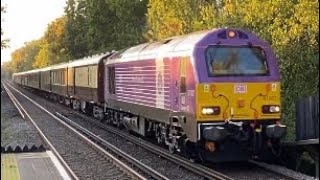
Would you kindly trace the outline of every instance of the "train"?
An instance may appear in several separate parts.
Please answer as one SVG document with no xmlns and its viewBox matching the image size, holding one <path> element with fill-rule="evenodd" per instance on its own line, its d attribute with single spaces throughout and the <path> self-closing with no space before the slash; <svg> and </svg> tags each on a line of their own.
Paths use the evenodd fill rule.
<svg viewBox="0 0 320 180">
<path fill-rule="evenodd" d="M 58 101 L 78 111 L 89 114 L 103 122 L 125 129 L 137 135 L 153 139 L 157 143 L 167 147 L 170 152 L 180 154 L 187 158 L 195 158 L 210 162 L 220 162 L 241 161 L 251 159 L 258 159 L 270 152 L 277 152 L 281 138 L 286 135 L 286 126 L 281 123 L 280 78 L 276 57 L 269 44 L 252 33 L 242 29 L 232 28 L 218 28 L 172 37 L 159 41 L 146 43 L 120 50 L 91 56 L 76 60 L 39 69 L 16 73 L 12 75 L 13 82 L 24 87 L 34 90 L 53 100 Z"/>
</svg>

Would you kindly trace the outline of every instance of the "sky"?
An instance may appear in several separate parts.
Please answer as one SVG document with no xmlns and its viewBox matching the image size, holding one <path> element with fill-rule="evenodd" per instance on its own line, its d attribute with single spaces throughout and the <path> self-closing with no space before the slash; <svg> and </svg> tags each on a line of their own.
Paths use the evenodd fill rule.
<svg viewBox="0 0 320 180">
<path fill-rule="evenodd" d="M 6 5 L 6 13 L 0 16 L 3 20 L 1 24 L 4 34 L 0 39 L 10 39 L 9 48 L 3 49 L 1 51 L 1 64 L 6 61 L 11 60 L 11 53 L 15 50 L 23 46 L 25 42 L 30 42 L 30 41 L 38 39 L 43 36 L 48 24 L 52 21 L 64 14 L 64 8 L 66 4 L 66 0 L 1 0 L 1 6 Z"/>
</svg>

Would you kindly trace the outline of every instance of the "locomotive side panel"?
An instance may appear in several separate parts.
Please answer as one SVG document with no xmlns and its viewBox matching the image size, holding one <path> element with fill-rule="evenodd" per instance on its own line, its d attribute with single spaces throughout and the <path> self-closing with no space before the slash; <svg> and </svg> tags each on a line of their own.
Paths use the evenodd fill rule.
<svg viewBox="0 0 320 180">
<path fill-rule="evenodd" d="M 113 64 L 105 67 L 106 71 L 105 75 L 106 79 L 105 89 L 107 93 L 105 97 L 108 107 L 119 110 L 122 109 L 134 114 L 138 114 L 144 117 L 152 119 L 158 119 L 163 122 L 168 122 L 171 105 L 170 91 L 171 83 L 170 79 L 171 73 L 171 63 L 169 59 L 164 60 L 158 60 L 158 62 L 151 60 L 137 61 L 118 64 Z"/>
</svg>

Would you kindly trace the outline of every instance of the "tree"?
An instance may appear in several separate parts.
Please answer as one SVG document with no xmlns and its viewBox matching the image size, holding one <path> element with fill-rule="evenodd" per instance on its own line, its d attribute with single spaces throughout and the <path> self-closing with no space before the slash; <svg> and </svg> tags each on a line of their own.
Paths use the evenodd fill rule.
<svg viewBox="0 0 320 180">
<path fill-rule="evenodd" d="M 41 40 L 36 40 L 29 42 L 25 43 L 25 46 L 23 48 L 24 52 L 23 63 L 24 64 L 22 69 L 20 70 L 24 71 L 33 69 L 33 67 L 32 65 L 35 59 L 35 58 L 39 52 L 41 48 Z"/>
<path fill-rule="evenodd" d="M 72 59 L 75 59 L 83 57 L 89 55 L 87 34 L 88 28 L 88 23 L 86 22 L 85 9 L 86 11 L 87 2 L 84 0 L 68 0 L 67 5 L 65 9 L 66 17 L 65 32 L 65 36 L 64 40 L 66 49 Z"/>
<path fill-rule="evenodd" d="M 48 66 L 49 64 L 48 59 L 49 61 L 49 45 L 47 41 L 46 40 L 42 40 L 41 44 L 41 48 L 39 52 L 35 58 L 35 60 L 32 66 L 35 68 L 42 68 Z"/>
<path fill-rule="evenodd" d="M 70 59 L 67 51 L 66 50 L 65 43 L 64 38 L 65 40 L 65 28 L 66 18 L 67 17 L 63 16 L 59 18 L 58 18 L 49 24 L 46 30 L 43 38 L 47 44 L 48 52 L 48 59 L 47 61 L 49 65 L 55 64 L 68 61 Z"/>
<path fill-rule="evenodd" d="M 112 24 L 109 25 L 108 26 L 112 25 L 112 29 L 113 33 L 111 36 L 113 43 L 108 50 L 114 50 L 112 49 L 118 50 L 145 42 L 143 35 L 146 31 L 147 22 L 146 21 L 147 6 L 148 0 L 133 0 L 129 1 L 125 0 L 107 0 L 107 6 L 109 6 L 111 11 L 114 16 L 112 19 Z"/>
<path fill-rule="evenodd" d="M 121 49 L 127 47 L 138 44 L 145 41 L 142 35 L 145 30 L 146 22 L 145 14 L 147 10 L 147 0 L 134 0 L 130 1 L 124 0 L 68 0 L 66 9 L 65 10 L 67 19 L 65 29 L 66 36 L 65 40 L 68 51 L 73 58 L 80 58 L 92 54 L 100 53 L 108 51 Z"/>
<path fill-rule="evenodd" d="M 188 33 L 192 31 L 192 25 L 194 21 L 199 15 L 198 10 L 199 12 L 199 5 L 202 4 L 197 1 L 182 0 L 178 1 L 174 0 L 165 0 L 167 1 L 159 0 L 150 0 L 148 6 L 148 11 L 147 18 L 148 26 L 152 33 L 153 39 L 156 40 L 162 39 L 173 36 L 180 35 Z"/>
<path fill-rule="evenodd" d="M 7 48 L 8 46 L 8 44 L 9 40 L 7 39 L 2 39 L 3 33 L 2 27 L 2 22 L 1 24 L 1 49 Z M 4 12 L 5 14 L 5 6 L 1 6 L 1 18 L 3 15 Z M 1 19 L 1 23 L 2 21 L 3 23 L 3 19 Z"/>
</svg>

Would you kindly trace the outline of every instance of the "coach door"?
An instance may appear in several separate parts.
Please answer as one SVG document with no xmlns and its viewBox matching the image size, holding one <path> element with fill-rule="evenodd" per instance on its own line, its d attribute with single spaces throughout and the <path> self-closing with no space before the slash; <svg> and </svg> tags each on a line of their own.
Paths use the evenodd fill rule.
<svg viewBox="0 0 320 180">
<path fill-rule="evenodd" d="M 67 81 L 68 95 L 70 96 L 74 96 L 74 92 L 75 94 L 74 89 L 75 91 L 74 86 L 74 68 L 72 67 L 68 67 L 67 78 L 68 76 Z"/>
<path fill-rule="evenodd" d="M 94 65 L 92 66 L 87 67 L 90 69 L 88 69 L 89 73 L 88 71 L 89 77 L 89 83 L 90 95 L 90 99 L 93 100 L 97 100 L 97 77 L 98 71 L 97 73 L 98 67 L 97 65 Z"/>
</svg>

